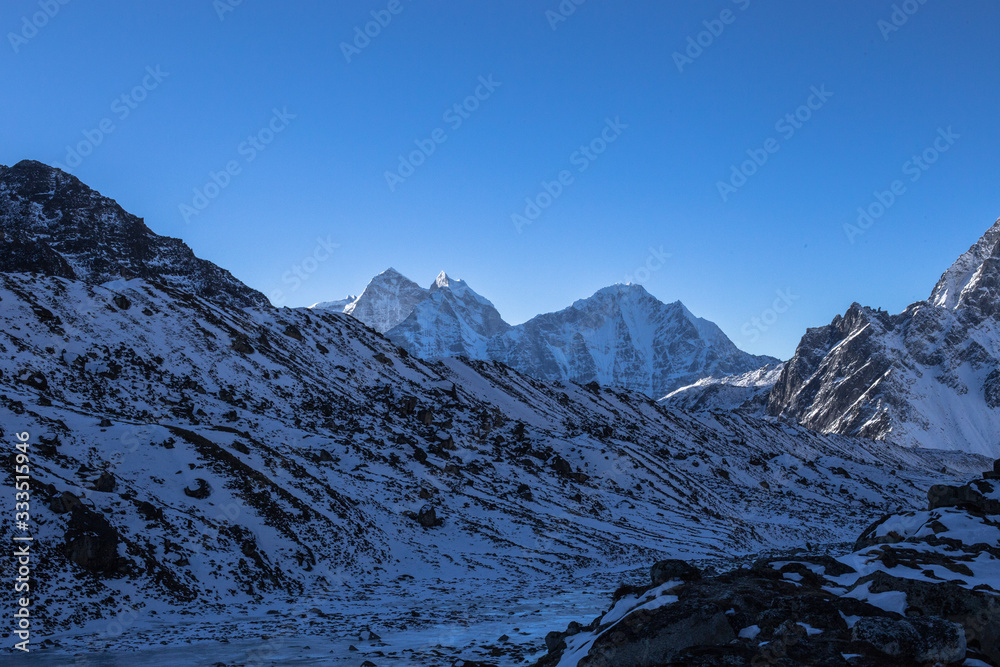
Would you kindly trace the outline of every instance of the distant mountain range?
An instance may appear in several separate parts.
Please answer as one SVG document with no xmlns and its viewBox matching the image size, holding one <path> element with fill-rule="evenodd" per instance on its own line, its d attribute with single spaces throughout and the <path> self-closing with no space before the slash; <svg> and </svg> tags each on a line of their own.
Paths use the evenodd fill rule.
<svg viewBox="0 0 1000 667">
<path fill-rule="evenodd" d="M 823 432 L 890 440 L 903 444 L 1000 454 L 1000 225 L 999 221 L 945 272 L 929 297 L 896 316 L 856 304 L 829 325 L 807 331 L 792 359 L 784 363 L 740 351 L 715 325 L 691 314 L 681 303 L 663 304 L 637 285 L 613 285 L 556 313 L 543 314 L 515 327 L 505 322 L 492 303 L 466 284 L 443 273 L 426 289 L 391 269 L 377 276 L 360 296 L 315 306 L 314 311 L 342 312 L 366 324 L 416 356 L 430 359 L 458 357 L 499 362 L 541 380 L 622 387 L 664 400 L 664 404 L 692 410 L 735 409 L 795 422 Z M 182 241 L 156 235 L 138 218 L 70 175 L 37 162 L 25 161 L 0 169 L 0 266 L 6 272 L 39 274 L 94 284 L 140 279 L 232 307 L 270 308 L 267 298 L 212 263 L 198 258 Z"/>
<path fill-rule="evenodd" d="M 559 312 L 540 315 L 517 327 L 507 324 L 491 302 L 471 289 L 466 283 L 441 273 L 427 290 L 391 268 L 375 277 L 360 296 L 312 306 L 352 315 L 413 354 L 428 359 L 463 356 L 472 359 L 499 361 L 520 371 L 547 380 L 625 387 L 658 398 L 704 377 L 746 373 L 779 360 L 743 352 L 713 323 L 695 316 L 680 302 L 663 304 L 639 285 L 617 285 L 605 288 Z"/>
<path fill-rule="evenodd" d="M 665 404 L 690 410 L 737 410 L 796 422 L 818 431 L 993 455 L 1000 454 L 1000 221 L 943 275 L 928 300 L 916 303 L 897 316 L 856 304 L 826 327 L 809 330 L 788 362 L 741 352 L 716 325 L 692 315 L 681 303 L 663 304 L 637 285 L 618 285 L 603 289 L 559 312 L 540 315 L 521 325 L 509 326 L 489 301 L 442 273 L 428 290 L 391 270 L 377 276 L 362 295 L 336 308 L 361 320 L 417 356 L 432 358 L 461 356 L 496 361 L 544 380 L 620 386 L 662 399 Z"/>
</svg>

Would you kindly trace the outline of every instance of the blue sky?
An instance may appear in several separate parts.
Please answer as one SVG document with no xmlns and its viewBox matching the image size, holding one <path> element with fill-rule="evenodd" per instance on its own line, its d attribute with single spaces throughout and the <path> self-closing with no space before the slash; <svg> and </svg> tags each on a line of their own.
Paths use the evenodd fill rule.
<svg viewBox="0 0 1000 667">
<path fill-rule="evenodd" d="M 629 276 L 663 301 L 683 300 L 694 313 L 717 322 L 741 348 L 788 358 L 806 328 L 825 324 L 855 301 L 896 312 L 929 294 L 940 273 L 1000 216 L 998 190 L 1000 5 L 987 0 L 772 2 L 718 0 L 686 3 L 570 1 L 549 1 L 437 2 L 422 0 L 277 3 L 263 0 L 150 1 L 6 0 L 0 70 L 3 165 L 27 158 L 59 164 L 145 220 L 155 232 L 184 238 L 198 253 L 287 305 L 303 305 L 359 292 L 373 275 L 390 266 L 425 285 L 443 268 L 489 298 L 512 324 L 562 307 Z M 876 214 L 862 234 L 845 234 L 861 206 Z M 533 220 L 511 218 L 530 213 L 529 199 L 548 206 Z M 926 151 L 933 164 L 911 162 Z"/>
</svg>

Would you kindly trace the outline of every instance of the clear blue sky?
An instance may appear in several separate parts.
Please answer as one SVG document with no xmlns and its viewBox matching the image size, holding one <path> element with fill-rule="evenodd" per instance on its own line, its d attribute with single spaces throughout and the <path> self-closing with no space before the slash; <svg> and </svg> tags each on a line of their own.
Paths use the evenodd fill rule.
<svg viewBox="0 0 1000 667">
<path fill-rule="evenodd" d="M 928 295 L 939 274 L 999 217 L 1000 6 L 993 0 L 928 0 L 897 30 L 883 31 L 894 10 L 890 0 L 813 1 L 585 2 L 552 29 L 557 0 L 474 2 L 401 0 L 390 23 L 348 62 L 342 46 L 379 11 L 389 11 L 389 0 L 332 2 L 245 0 L 219 17 L 223 0 L 161 1 L 5 0 L 0 68 L 3 165 L 27 158 L 67 165 L 67 147 L 88 141 L 106 118 L 114 128 L 72 172 L 140 217 L 157 233 L 184 238 L 196 251 L 267 294 L 281 289 L 284 303 L 298 306 L 359 292 L 374 274 L 391 266 L 425 285 L 443 268 L 489 298 L 512 324 L 565 306 L 631 274 L 663 301 L 683 300 L 695 314 L 714 320 L 744 349 L 788 358 L 806 327 L 826 324 L 853 301 L 897 311 Z M 843 229 L 898 178 L 907 189 L 874 225 L 850 244 Z M 717 184 L 772 137 L 780 149 L 724 203 Z M 511 218 L 565 169 L 573 181 L 540 217 L 517 232 Z M 384 175 L 436 131 L 446 139 L 414 174 L 391 190 Z M 232 160 L 240 173 L 187 223 L 179 208 Z M 933 145 L 941 127 L 961 136 L 915 183 L 903 163 Z M 809 101 L 813 86 L 834 93 L 791 135 L 775 123 Z M 340 245 L 295 289 L 283 277 L 318 250 L 318 237 Z M 674 57 L 721 15 L 730 22 L 680 72 Z M 798 297 L 768 330 L 747 335 L 747 323 L 765 313 L 783 288 Z M 610 117 L 628 125 L 595 161 L 573 154 L 600 136 Z M 443 116 L 491 77 L 499 84 L 457 128 L 456 115 Z M 292 114 L 261 152 L 243 141 L 267 128 L 276 108 Z M 635 272 L 649 260 L 651 247 L 671 255 L 657 272 Z M 36 31 L 25 24 L 48 3 L 54 16 Z"/>
</svg>

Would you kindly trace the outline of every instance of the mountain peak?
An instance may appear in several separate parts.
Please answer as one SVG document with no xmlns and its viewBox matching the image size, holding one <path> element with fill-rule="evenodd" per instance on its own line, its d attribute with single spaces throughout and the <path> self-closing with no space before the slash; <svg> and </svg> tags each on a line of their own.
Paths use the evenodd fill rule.
<svg viewBox="0 0 1000 667">
<path fill-rule="evenodd" d="M 158 235 L 150 230 L 142 219 L 125 211 L 118 203 L 89 187 L 77 178 L 58 169 L 33 160 L 22 160 L 12 167 L 0 167 L 0 272 L 31 273 L 74 279 L 93 284 L 100 284 L 114 280 L 138 278 L 167 284 L 187 292 L 239 307 L 269 305 L 266 297 L 235 279 L 229 272 L 205 260 L 197 258 L 189 247 L 180 240 Z"/>
<path fill-rule="evenodd" d="M 936 306 L 955 309 L 971 301 L 980 301 L 984 295 L 980 293 L 983 288 L 995 288 L 1000 281 L 1000 220 L 998 220 L 969 251 L 962 255 L 944 274 L 934 289 L 929 302 Z M 995 298 L 1000 295 L 992 294 Z"/>
<path fill-rule="evenodd" d="M 436 278 L 434 282 L 431 287 L 432 290 L 436 288 L 442 288 L 451 286 L 452 281 L 446 273 L 445 271 L 441 271 Z M 460 283 L 463 281 L 454 281 Z"/>
<path fill-rule="evenodd" d="M 385 334 L 407 318 L 416 304 L 426 298 L 427 292 L 416 283 L 390 267 L 373 278 L 360 296 L 344 306 L 342 312 L 353 316 L 380 333 Z"/>
</svg>

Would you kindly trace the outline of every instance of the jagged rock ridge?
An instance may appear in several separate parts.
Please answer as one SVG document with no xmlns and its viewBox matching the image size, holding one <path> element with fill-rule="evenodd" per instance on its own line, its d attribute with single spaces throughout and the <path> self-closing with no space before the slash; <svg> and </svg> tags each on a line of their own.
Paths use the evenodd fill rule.
<svg viewBox="0 0 1000 667">
<path fill-rule="evenodd" d="M 929 300 L 916 303 L 897 316 L 856 304 L 826 327 L 809 329 L 770 394 L 766 413 L 795 421 L 820 431 L 892 440 L 901 444 L 956 449 L 1000 456 L 1000 282 L 1000 220 L 941 277 Z"/>
<path fill-rule="evenodd" d="M 227 271 L 205 260 L 197 258 L 182 240 L 156 235 L 137 217 L 126 212 L 113 200 L 99 194 L 69 174 L 35 161 L 22 161 L 12 167 L 0 166 L 0 272 L 28 272 L 74 279 L 96 284 L 118 279 L 141 278 L 156 281 L 235 306 L 263 306 L 269 304 L 265 296 L 238 281 Z"/>
</svg>

